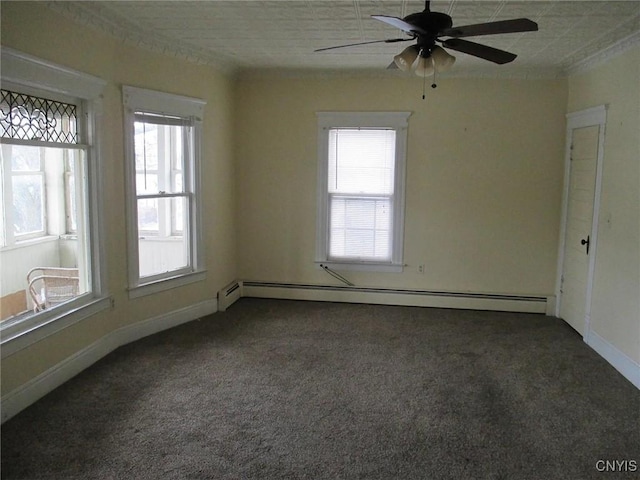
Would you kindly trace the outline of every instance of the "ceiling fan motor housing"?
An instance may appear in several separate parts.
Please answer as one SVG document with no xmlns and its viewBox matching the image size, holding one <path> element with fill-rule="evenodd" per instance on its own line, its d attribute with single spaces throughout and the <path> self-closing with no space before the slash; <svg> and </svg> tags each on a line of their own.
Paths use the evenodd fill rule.
<svg viewBox="0 0 640 480">
<path fill-rule="evenodd" d="M 415 34 L 417 35 L 418 45 L 420 49 L 420 56 L 426 58 L 430 56 L 433 48 L 435 46 L 437 37 L 441 31 L 451 28 L 453 24 L 452 19 L 449 15 L 443 13 L 424 11 L 406 16 L 403 20 L 408 23 L 417 27 Z"/>
</svg>

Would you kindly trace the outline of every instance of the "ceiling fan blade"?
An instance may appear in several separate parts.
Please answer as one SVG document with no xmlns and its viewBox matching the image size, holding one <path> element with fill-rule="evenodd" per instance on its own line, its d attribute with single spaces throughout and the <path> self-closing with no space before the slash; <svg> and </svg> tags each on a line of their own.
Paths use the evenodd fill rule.
<svg viewBox="0 0 640 480">
<path fill-rule="evenodd" d="M 447 48 L 481 58 L 499 64 L 504 64 L 512 61 L 518 56 L 509 52 L 473 42 L 455 38 L 443 41 L 442 45 Z"/>
<path fill-rule="evenodd" d="M 314 50 L 314 52 L 319 52 L 329 50 L 362 45 L 381 43 L 392 43 L 415 40 L 412 36 L 408 38 L 396 38 L 392 39 L 380 40 L 371 41 L 348 44 L 336 46 L 322 48 Z"/>
<path fill-rule="evenodd" d="M 421 34 L 425 35 L 428 34 L 424 30 L 401 19 L 400 18 L 381 15 L 372 15 L 372 18 L 381 21 L 397 28 L 411 34 Z"/>
<path fill-rule="evenodd" d="M 520 18 L 518 19 L 508 20 L 469 25 L 450 28 L 439 32 L 439 36 L 447 36 L 459 38 L 462 37 L 486 35 L 510 33 L 533 31 L 538 31 L 538 24 L 526 18 Z"/>
</svg>

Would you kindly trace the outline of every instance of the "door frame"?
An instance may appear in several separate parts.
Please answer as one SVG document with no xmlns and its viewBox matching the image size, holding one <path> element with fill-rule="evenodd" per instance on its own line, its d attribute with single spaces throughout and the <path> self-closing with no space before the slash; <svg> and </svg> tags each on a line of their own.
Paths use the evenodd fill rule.
<svg viewBox="0 0 640 480">
<path fill-rule="evenodd" d="M 588 337 L 590 330 L 591 301 L 596 259 L 599 215 L 600 210 L 605 134 L 608 105 L 600 105 L 591 108 L 567 114 L 566 138 L 564 168 L 564 177 L 557 270 L 555 294 L 556 293 L 555 316 L 559 317 L 562 298 L 561 292 L 564 267 L 564 255 L 566 243 L 566 232 L 568 219 L 569 193 L 571 169 L 571 154 L 573 139 L 573 133 L 575 129 L 593 126 L 598 126 L 598 147 L 593 207 L 592 227 L 590 234 L 590 250 L 587 278 L 587 284 L 585 300 L 584 338 Z"/>
</svg>

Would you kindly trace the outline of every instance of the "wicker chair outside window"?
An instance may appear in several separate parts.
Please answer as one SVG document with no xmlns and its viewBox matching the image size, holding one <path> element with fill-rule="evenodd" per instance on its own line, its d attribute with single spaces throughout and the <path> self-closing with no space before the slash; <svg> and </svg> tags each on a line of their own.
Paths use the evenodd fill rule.
<svg viewBox="0 0 640 480">
<path fill-rule="evenodd" d="M 38 312 L 50 307 L 54 306 L 72 299 L 79 295 L 79 272 L 77 268 L 41 267 L 36 267 L 28 272 L 27 276 L 28 288 L 31 297 L 34 303 L 34 311 Z"/>
</svg>

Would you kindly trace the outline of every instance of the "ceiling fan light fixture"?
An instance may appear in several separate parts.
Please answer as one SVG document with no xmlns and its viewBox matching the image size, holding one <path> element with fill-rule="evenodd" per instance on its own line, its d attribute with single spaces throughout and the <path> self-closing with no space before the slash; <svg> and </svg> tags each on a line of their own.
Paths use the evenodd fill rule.
<svg viewBox="0 0 640 480">
<path fill-rule="evenodd" d="M 416 75 L 422 77 L 431 76 L 434 72 L 434 65 L 433 58 L 430 56 L 425 58 L 421 56 L 418 61 L 415 71 Z"/>
<path fill-rule="evenodd" d="M 411 45 L 403 50 L 400 54 L 394 56 L 394 62 L 400 70 L 409 71 L 418 56 L 418 50 L 415 45 Z"/>
<path fill-rule="evenodd" d="M 436 71 L 441 72 L 447 71 L 454 65 L 456 58 L 448 53 L 446 50 L 439 46 L 435 46 L 432 52 L 431 57 L 433 61 Z"/>
</svg>

